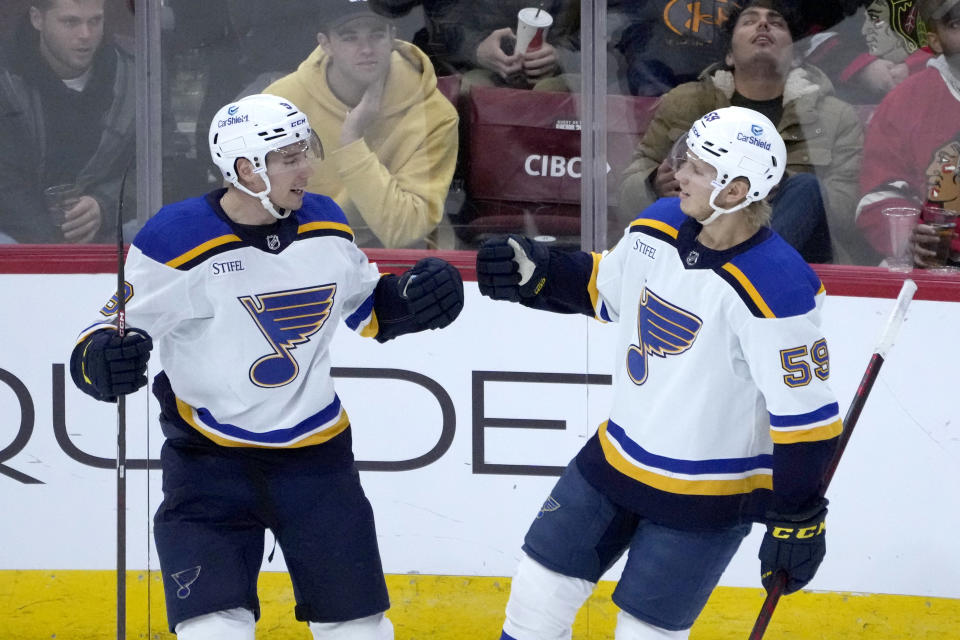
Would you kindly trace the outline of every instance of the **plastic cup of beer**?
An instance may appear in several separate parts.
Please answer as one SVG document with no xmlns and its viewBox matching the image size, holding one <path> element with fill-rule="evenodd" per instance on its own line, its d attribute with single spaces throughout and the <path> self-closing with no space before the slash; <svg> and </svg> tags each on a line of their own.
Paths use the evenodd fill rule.
<svg viewBox="0 0 960 640">
<path fill-rule="evenodd" d="M 913 270 L 913 252 L 912 233 L 919 219 L 920 207 L 888 207 L 883 209 L 883 214 L 887 222 L 890 244 L 885 260 L 887 268 L 891 271 L 905 273 Z"/>
<path fill-rule="evenodd" d="M 66 212 L 74 206 L 82 195 L 78 186 L 72 183 L 50 186 L 44 190 L 44 197 L 47 209 L 54 223 L 57 227 L 61 227 L 66 221 Z"/>
<path fill-rule="evenodd" d="M 935 247 L 936 255 L 925 259 L 932 270 L 939 270 L 952 272 L 958 270 L 950 265 L 951 246 L 956 235 L 957 220 L 960 212 L 950 210 L 932 206 L 925 206 L 923 212 L 923 222 L 934 229 L 938 237 Z"/>
<path fill-rule="evenodd" d="M 538 8 L 523 8 L 518 13 L 518 23 L 516 31 L 517 40 L 514 49 L 514 54 L 522 54 L 540 48 L 545 40 L 547 32 L 553 21 L 552 16 L 545 10 Z"/>
</svg>

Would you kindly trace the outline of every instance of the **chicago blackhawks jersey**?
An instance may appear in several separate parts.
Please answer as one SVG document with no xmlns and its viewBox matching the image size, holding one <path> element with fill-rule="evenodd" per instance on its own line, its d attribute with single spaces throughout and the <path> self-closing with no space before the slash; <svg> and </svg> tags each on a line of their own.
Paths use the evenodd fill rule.
<svg viewBox="0 0 960 640">
<path fill-rule="evenodd" d="M 301 209 L 270 226 L 243 226 L 230 221 L 218 203 L 223 190 L 161 208 L 135 237 L 126 260 L 126 325 L 152 335 L 163 371 L 153 385 L 166 416 L 190 426 L 220 445 L 248 447 L 301 447 L 327 441 L 348 428 L 348 419 L 331 380 L 329 345 L 340 320 L 363 335 L 372 336 L 378 333 L 373 294 L 381 275 L 356 245 L 341 209 L 328 197 L 306 193 Z M 100 319 L 79 336 L 80 342 L 93 331 L 114 326 L 118 302 L 116 296 L 100 311 Z"/>
<path fill-rule="evenodd" d="M 819 326 L 819 312 L 826 293 L 815 273 L 786 242 L 766 227 L 744 243 L 725 251 L 712 251 L 695 240 L 702 226 L 681 212 L 678 199 L 662 199 L 642 213 L 611 252 L 595 256 L 587 287 L 594 313 L 601 321 L 619 321 L 610 416 L 577 457 L 582 472 L 614 500 L 655 520 L 682 527 L 712 527 L 755 519 L 767 508 L 773 490 L 794 506 L 812 498 L 835 440 L 842 429 L 838 404 L 828 384 L 830 361 L 827 343 Z"/>
<path fill-rule="evenodd" d="M 922 203 L 960 212 L 960 87 L 960 80 L 944 57 L 940 56 L 930 61 L 928 68 L 904 81 L 887 95 L 871 117 L 866 133 L 860 183 L 863 196 L 857 207 L 856 224 L 875 248 L 887 256 L 891 250 L 889 224 L 883 214 L 883 208 L 900 206 L 909 207 Z M 955 237 L 952 246 L 953 253 L 960 253 L 960 237 Z"/>
</svg>

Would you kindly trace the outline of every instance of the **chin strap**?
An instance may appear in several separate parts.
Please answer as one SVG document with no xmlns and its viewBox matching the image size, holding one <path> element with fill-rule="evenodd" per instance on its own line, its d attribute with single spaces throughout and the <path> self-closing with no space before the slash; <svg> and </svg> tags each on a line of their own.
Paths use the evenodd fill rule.
<svg viewBox="0 0 960 640">
<path fill-rule="evenodd" d="M 292 211 L 282 208 L 278 211 L 268 197 L 272 188 L 269 178 L 265 171 L 261 174 L 266 187 L 263 191 L 258 193 L 252 191 L 240 183 L 237 178 L 230 182 L 241 191 L 249 195 L 258 199 L 265 210 L 278 220 L 286 219 Z"/>
<path fill-rule="evenodd" d="M 702 226 L 706 226 L 712 223 L 722 215 L 735 212 L 744 208 L 753 202 L 748 195 L 744 200 L 735 206 L 730 208 L 724 209 L 718 207 L 714 204 L 716 198 L 719 194 L 727 185 L 723 185 L 713 182 L 714 189 L 710 197 L 710 205 L 713 210 L 712 214 L 704 220 L 699 221 Z"/>
</svg>

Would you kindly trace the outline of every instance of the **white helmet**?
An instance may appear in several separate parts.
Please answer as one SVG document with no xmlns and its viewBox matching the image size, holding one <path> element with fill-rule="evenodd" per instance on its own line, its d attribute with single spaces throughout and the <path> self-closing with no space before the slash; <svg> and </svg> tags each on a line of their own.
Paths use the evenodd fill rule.
<svg viewBox="0 0 960 640">
<path fill-rule="evenodd" d="M 221 171 L 225 179 L 240 190 L 259 199 L 266 210 L 278 219 L 286 218 L 291 212 L 282 209 L 278 212 L 269 198 L 271 184 L 266 172 L 266 157 L 269 152 L 276 151 L 300 141 L 303 150 L 322 159 L 322 149 L 319 140 L 310 128 L 307 118 L 296 106 L 280 97 L 267 94 L 255 94 L 224 106 L 214 116 L 209 129 L 209 143 L 212 159 Z M 253 165 L 255 173 L 261 174 L 266 186 L 264 191 L 257 193 L 253 192 L 239 182 L 235 167 L 238 158 L 245 158 Z"/>
<path fill-rule="evenodd" d="M 701 223 L 709 224 L 722 214 L 731 213 L 741 209 L 756 201 L 764 199 L 780 181 L 784 173 L 786 162 L 786 147 L 774 124 L 759 112 L 745 108 L 732 106 L 713 111 L 705 115 L 693 124 L 686 137 L 686 147 L 693 155 L 717 169 L 717 176 L 711 183 L 714 189 L 710 197 L 710 205 L 714 213 Z M 721 191 L 737 178 L 748 179 L 750 189 L 744 201 L 728 209 L 717 208 L 714 201 Z"/>
</svg>

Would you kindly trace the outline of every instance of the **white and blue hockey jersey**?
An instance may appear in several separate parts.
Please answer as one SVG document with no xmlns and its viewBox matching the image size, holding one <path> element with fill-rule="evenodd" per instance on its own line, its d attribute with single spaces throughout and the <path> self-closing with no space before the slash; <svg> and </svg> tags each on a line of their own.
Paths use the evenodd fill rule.
<svg viewBox="0 0 960 640">
<path fill-rule="evenodd" d="M 328 441 L 345 430 L 349 424 L 330 375 L 330 341 L 341 320 L 364 336 L 376 336 L 378 329 L 373 296 L 381 275 L 356 244 L 340 208 L 326 196 L 306 194 L 302 208 L 286 219 L 265 227 L 247 227 L 229 222 L 219 205 L 220 191 L 164 207 L 139 231 L 130 248 L 126 263 L 126 324 L 152 335 L 163 371 L 154 384 L 165 415 L 172 414 L 216 443 L 226 446 L 283 448 L 308 446 Z M 98 329 L 114 326 L 117 306 L 116 295 L 101 311 L 101 320 L 84 330 L 79 341 Z"/>
<path fill-rule="evenodd" d="M 597 319 L 619 322 L 610 416 L 577 457 L 584 475 L 614 499 L 656 520 L 684 527 L 721 526 L 758 517 L 769 505 L 772 490 L 793 506 L 810 498 L 842 428 L 838 404 L 828 382 L 830 371 L 829 351 L 818 321 L 825 291 L 813 270 L 777 235 L 765 227 L 745 243 L 726 251 L 712 251 L 695 241 L 701 226 L 683 214 L 676 199 L 662 199 L 642 213 L 612 251 L 594 255 L 587 291 Z"/>
</svg>

